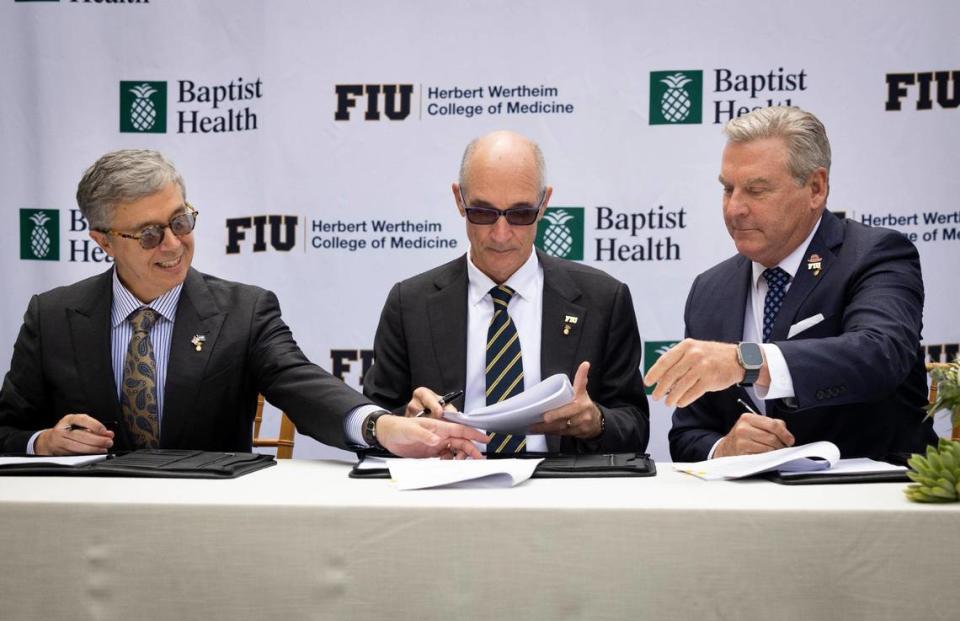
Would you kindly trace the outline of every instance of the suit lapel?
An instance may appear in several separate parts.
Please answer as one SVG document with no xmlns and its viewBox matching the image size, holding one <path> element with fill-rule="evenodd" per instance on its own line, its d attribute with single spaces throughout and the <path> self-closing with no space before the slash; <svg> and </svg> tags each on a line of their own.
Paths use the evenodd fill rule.
<svg viewBox="0 0 960 621">
<path fill-rule="evenodd" d="M 843 224 L 831 213 L 824 211 L 819 228 L 806 250 L 802 261 L 790 287 L 786 294 L 771 333 L 771 341 L 786 340 L 789 328 L 796 320 L 798 312 L 802 304 L 812 292 L 825 278 L 826 272 L 830 270 L 836 259 L 833 249 L 843 242 Z M 816 276 L 813 270 L 808 268 L 809 258 L 815 255 L 820 256 L 820 273 Z"/>
<path fill-rule="evenodd" d="M 720 284 L 720 290 L 711 293 L 707 299 L 722 301 L 715 306 L 697 311 L 708 313 L 715 317 L 719 324 L 715 333 L 720 335 L 719 341 L 737 343 L 742 340 L 743 334 L 746 305 L 751 298 L 752 263 L 744 257 L 738 256 L 733 268 L 729 274 L 729 278 Z"/>
<path fill-rule="evenodd" d="M 226 314 L 220 310 L 202 277 L 199 273 L 191 268 L 185 281 L 178 305 L 170 348 L 164 392 L 163 414 L 161 432 L 161 446 L 173 446 L 184 445 L 184 437 L 188 430 L 191 419 L 196 414 L 192 407 L 196 402 L 204 372 L 210 358 L 216 350 L 217 340 Z M 206 336 L 200 352 L 191 341 L 195 335 Z"/>
<path fill-rule="evenodd" d="M 444 390 L 455 390 L 464 388 L 466 380 L 467 318 L 467 287 L 466 256 L 450 264 L 450 269 L 439 275 L 434 282 L 436 290 L 428 296 L 427 304 L 432 344 Z"/>
<path fill-rule="evenodd" d="M 111 355 L 111 329 L 112 287 L 113 269 L 93 280 L 85 298 L 74 307 L 66 310 L 73 343 L 75 365 L 83 385 L 87 403 L 91 409 L 90 414 L 105 423 L 113 423 L 120 434 L 124 433 L 120 423 L 121 415 Z"/>
<path fill-rule="evenodd" d="M 537 251 L 544 274 L 542 305 L 541 345 L 540 359 L 542 380 L 560 372 L 571 377 L 575 372 L 578 364 L 577 353 L 581 336 L 585 323 L 589 321 L 588 310 L 575 302 L 583 295 L 576 284 L 563 269 L 561 261 Z M 560 451 L 561 437 L 547 434 L 546 438 L 549 452 L 556 452 Z M 570 322 L 568 318 L 576 318 L 576 323 Z M 569 331 L 564 330 L 565 324 L 570 327 Z"/>
</svg>

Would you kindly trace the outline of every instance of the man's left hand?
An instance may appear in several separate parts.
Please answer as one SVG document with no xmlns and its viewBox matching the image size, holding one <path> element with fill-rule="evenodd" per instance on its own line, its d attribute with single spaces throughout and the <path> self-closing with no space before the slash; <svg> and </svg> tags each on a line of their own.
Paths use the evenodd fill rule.
<svg viewBox="0 0 960 621">
<path fill-rule="evenodd" d="M 707 392 L 723 390 L 743 380 L 745 372 L 738 360 L 736 344 L 695 340 L 687 338 L 666 352 L 650 369 L 643 380 L 648 387 L 657 384 L 651 398 L 658 400 L 665 397 L 665 405 L 672 407 L 686 407 Z M 769 376 L 765 363 L 757 385 L 769 385 Z"/>
<path fill-rule="evenodd" d="M 381 445 L 396 456 L 420 458 L 424 457 L 463 458 L 469 457 L 479 459 L 484 458 L 473 442 L 484 444 L 491 438 L 478 430 L 458 424 L 432 418 L 411 418 L 389 415 L 380 417 L 377 421 L 377 438 Z"/>
<path fill-rule="evenodd" d="M 573 385 L 574 397 L 572 402 L 558 408 L 546 412 L 543 417 L 543 422 L 529 427 L 529 433 L 540 434 L 567 435 L 583 439 L 597 438 L 602 430 L 601 418 L 602 414 L 597 406 L 591 399 L 587 391 L 588 374 L 590 366 L 589 361 L 585 361 L 580 364 L 575 375 Z"/>
</svg>

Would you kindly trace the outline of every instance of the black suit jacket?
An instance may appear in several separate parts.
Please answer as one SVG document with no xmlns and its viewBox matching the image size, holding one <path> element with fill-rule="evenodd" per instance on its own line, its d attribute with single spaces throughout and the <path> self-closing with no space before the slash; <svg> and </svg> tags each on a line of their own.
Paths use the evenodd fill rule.
<svg viewBox="0 0 960 621">
<path fill-rule="evenodd" d="M 261 288 L 227 281 L 189 270 L 177 308 L 166 377 L 160 440 L 161 447 L 229 451 L 250 451 L 257 392 L 290 416 L 299 431 L 328 444 L 345 448 L 343 417 L 353 408 L 370 402 L 305 358 L 282 319 L 276 295 Z M 66 413 L 86 413 L 116 429 L 115 450 L 131 447 L 121 417 L 110 352 L 110 318 L 112 303 L 112 269 L 100 275 L 31 298 L 0 395 L 0 452 L 24 452 L 30 436 L 37 430 L 51 427 Z M 197 334 L 207 336 L 202 350 L 197 352 L 190 340 Z"/>
<path fill-rule="evenodd" d="M 544 274 L 542 309 L 541 374 L 543 378 L 562 372 L 572 379 L 580 362 L 591 361 L 587 390 L 604 414 L 607 428 L 599 439 L 584 441 L 568 437 L 547 436 L 548 446 L 552 452 L 644 451 L 649 437 L 649 409 L 640 372 L 641 342 L 628 286 L 593 268 L 538 253 Z M 417 386 L 426 386 L 440 394 L 464 388 L 466 375 L 468 275 L 466 256 L 394 285 L 384 307 L 375 338 L 375 362 L 364 378 L 364 393 L 376 402 L 395 411 L 402 410 Z M 566 314 L 580 319 L 568 336 L 562 333 Z"/>
<path fill-rule="evenodd" d="M 917 249 L 902 234 L 888 229 L 868 227 L 824 212 L 820 226 L 812 240 L 777 317 L 770 339 L 782 350 L 794 384 L 795 398 L 766 401 L 768 416 L 783 419 L 799 444 L 828 439 L 839 446 L 842 457 L 882 457 L 891 452 L 918 452 L 935 439 L 931 421 L 923 422 L 927 390 L 924 358 L 920 343 L 924 292 Z M 742 340 L 745 306 L 749 296 L 751 261 L 738 254 L 698 276 L 689 293 L 685 311 L 686 337 L 734 343 Z M 669 440 L 674 461 L 698 461 L 706 458 L 713 444 L 728 432 L 744 410 L 736 398 L 750 402 L 745 390 L 737 386 L 704 395 L 688 407 L 675 410 Z M 788 339 L 791 325 L 820 313 L 825 320 Z M 807 266 L 807 257 L 820 255 L 822 272 L 817 276 Z"/>
</svg>

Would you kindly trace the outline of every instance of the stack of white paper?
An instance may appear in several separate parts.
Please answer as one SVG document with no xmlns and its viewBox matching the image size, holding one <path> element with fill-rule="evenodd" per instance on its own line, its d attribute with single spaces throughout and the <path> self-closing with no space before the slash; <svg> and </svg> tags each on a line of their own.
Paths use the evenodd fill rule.
<svg viewBox="0 0 960 621">
<path fill-rule="evenodd" d="M 448 420 L 488 431 L 501 433 L 516 432 L 525 432 L 531 425 L 542 422 L 542 415 L 548 411 L 570 403 L 573 399 L 573 389 L 567 376 L 563 374 L 556 374 L 510 398 L 495 404 L 467 413 L 444 411 L 444 417 Z"/>
<path fill-rule="evenodd" d="M 445 486 L 466 487 L 511 487 L 529 479 L 542 459 L 445 460 L 432 458 L 430 459 L 388 459 L 384 460 L 399 489 L 406 490 Z"/>
</svg>

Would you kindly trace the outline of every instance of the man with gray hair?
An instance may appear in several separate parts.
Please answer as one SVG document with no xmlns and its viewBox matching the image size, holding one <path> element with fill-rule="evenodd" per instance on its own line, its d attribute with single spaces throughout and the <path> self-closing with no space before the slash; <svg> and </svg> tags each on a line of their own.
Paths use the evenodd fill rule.
<svg viewBox="0 0 960 621">
<path fill-rule="evenodd" d="M 789 107 L 769 107 L 729 121 L 724 130 L 728 140 L 723 155 L 719 180 L 723 188 L 723 218 L 739 253 L 696 277 L 685 306 L 686 339 L 667 353 L 647 372 L 646 383 L 657 386 L 652 396 L 676 408 L 669 437 L 674 461 L 697 461 L 713 457 L 758 453 L 819 440 L 834 441 L 843 457 L 884 457 L 889 454 L 920 451 L 935 438 L 930 421 L 925 422 L 926 376 L 920 341 L 924 292 L 917 249 L 902 233 L 840 219 L 826 210 L 831 154 L 825 128 L 813 114 Z"/>
<path fill-rule="evenodd" d="M 472 141 L 463 154 L 459 182 L 451 184 L 454 202 L 465 223 L 470 246 L 466 255 L 395 285 L 386 300 L 375 339 L 375 365 L 365 374 L 364 391 L 369 398 L 410 417 L 425 412 L 438 419 L 443 409 L 458 406 L 467 412 L 504 400 L 554 374 L 563 373 L 573 380 L 574 402 L 545 413 L 541 422 L 520 434 L 494 434 L 486 453 L 511 454 L 528 452 L 643 452 L 648 438 L 648 406 L 639 369 L 641 348 L 629 287 L 596 269 L 534 251 L 537 221 L 542 218 L 553 191 L 546 183 L 541 149 L 528 138 L 509 131 L 497 131 Z M 442 404 L 438 395 L 463 391 L 464 399 Z"/>
<path fill-rule="evenodd" d="M 419 457 L 459 451 L 479 457 L 472 441 L 483 442 L 486 438 L 476 430 L 442 421 L 391 416 L 305 358 L 281 317 L 278 301 L 271 291 L 207 276 L 191 268 L 197 212 L 187 201 L 183 179 L 163 154 L 148 150 L 122 150 L 106 154 L 85 172 L 77 190 L 77 200 L 94 239 L 115 263 L 106 273 L 32 297 L 0 393 L 0 452 L 24 452 L 48 455 L 82 454 L 143 448 L 174 448 L 225 451 L 251 451 L 253 421 L 258 393 L 287 413 L 300 432 L 339 448 L 380 445 L 398 455 Z"/>
</svg>

